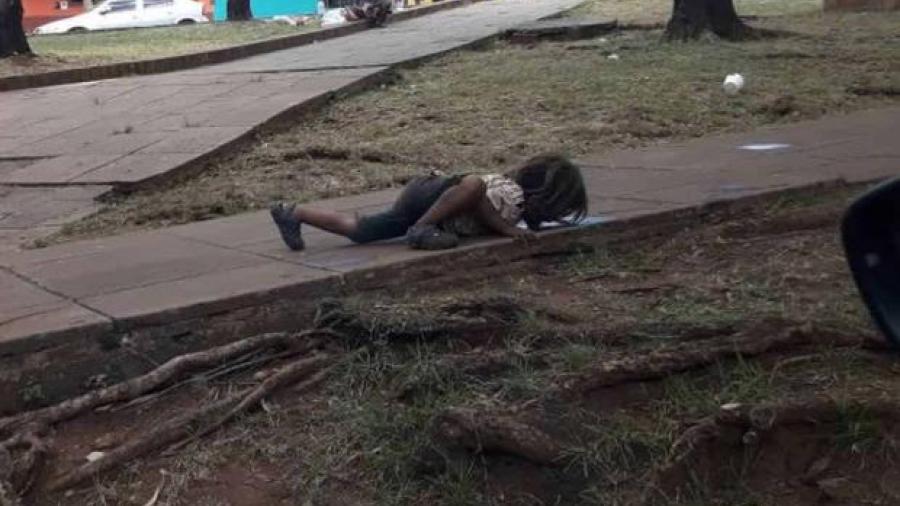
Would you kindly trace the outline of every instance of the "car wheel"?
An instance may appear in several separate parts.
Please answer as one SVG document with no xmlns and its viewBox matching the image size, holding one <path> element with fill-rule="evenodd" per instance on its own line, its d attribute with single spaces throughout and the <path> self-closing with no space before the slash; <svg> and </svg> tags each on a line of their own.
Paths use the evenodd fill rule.
<svg viewBox="0 0 900 506">
<path fill-rule="evenodd" d="M 177 25 L 185 26 L 186 25 L 192 25 L 196 23 L 193 19 L 182 19 L 177 22 Z"/>
<path fill-rule="evenodd" d="M 82 27 L 72 27 L 66 32 L 69 33 L 83 33 L 88 31 L 86 28 Z"/>
</svg>

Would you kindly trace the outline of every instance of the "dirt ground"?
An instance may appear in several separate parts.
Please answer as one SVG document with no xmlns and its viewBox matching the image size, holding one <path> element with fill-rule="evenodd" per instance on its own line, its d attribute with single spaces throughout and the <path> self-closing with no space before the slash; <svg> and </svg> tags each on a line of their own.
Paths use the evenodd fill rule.
<svg viewBox="0 0 900 506">
<path fill-rule="evenodd" d="M 857 185 L 790 194 L 722 209 L 685 224 L 674 234 L 650 235 L 619 243 L 425 279 L 398 293 L 380 291 L 323 303 L 318 326 L 332 328 L 342 337 L 319 342 L 306 354 L 324 353 L 337 358 L 324 381 L 302 391 L 288 388 L 217 432 L 130 462 L 63 492 L 46 493 L 46 484 L 96 451 L 114 452 L 117 445 L 135 440 L 168 421 L 270 377 L 273 358 L 254 354 L 181 380 L 135 403 L 114 405 L 57 425 L 48 439 L 50 459 L 26 504 L 57 505 L 438 505 L 815 505 L 900 504 L 900 473 L 897 469 L 900 367 L 870 324 L 847 271 L 836 226 L 849 198 L 863 190 Z M 605 233 L 585 231 L 585 246 Z"/>
<path fill-rule="evenodd" d="M 755 26 L 796 31 L 802 36 L 733 44 L 709 39 L 687 44 L 663 44 L 660 30 L 626 30 L 589 40 L 521 46 L 499 41 L 482 50 L 453 53 L 416 69 L 398 71 L 394 84 L 338 101 L 319 113 L 296 119 L 296 125 L 282 132 L 261 136 L 245 149 L 209 163 L 190 178 L 176 180 L 162 188 L 113 197 L 98 214 L 65 226 L 60 233 L 40 241 L 40 245 L 209 219 L 268 207 L 274 201 L 308 201 L 401 185 L 412 176 L 434 167 L 449 172 L 499 172 L 539 152 L 556 151 L 571 155 L 601 157 L 606 151 L 788 122 L 897 103 L 900 71 L 900 34 L 900 13 L 825 14 L 810 11 L 810 2 L 802 2 L 785 13 L 784 2 L 746 1 L 738 6 L 745 12 L 780 14 L 751 20 Z M 575 15 L 633 18 L 638 5 L 653 13 L 652 4 L 669 6 L 667 2 L 595 0 Z M 720 90 L 724 75 L 738 71 L 747 76 L 747 91 L 732 99 Z"/>
</svg>

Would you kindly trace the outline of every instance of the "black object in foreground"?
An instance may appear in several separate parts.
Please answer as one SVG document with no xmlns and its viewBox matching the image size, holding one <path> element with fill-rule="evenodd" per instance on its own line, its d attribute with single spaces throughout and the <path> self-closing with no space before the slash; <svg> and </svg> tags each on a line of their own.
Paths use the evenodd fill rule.
<svg viewBox="0 0 900 506">
<path fill-rule="evenodd" d="M 900 177 L 886 182 L 868 191 L 851 204 L 844 216 L 842 226 L 843 243 L 849 265 L 859 290 L 874 320 L 890 343 L 900 348 Z"/>
</svg>

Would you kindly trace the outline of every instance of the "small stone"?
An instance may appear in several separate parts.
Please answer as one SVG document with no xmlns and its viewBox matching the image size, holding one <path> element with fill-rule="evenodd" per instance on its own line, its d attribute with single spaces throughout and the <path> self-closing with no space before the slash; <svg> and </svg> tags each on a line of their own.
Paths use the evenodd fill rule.
<svg viewBox="0 0 900 506">
<path fill-rule="evenodd" d="M 823 494 L 832 499 L 853 499 L 857 492 L 851 480 L 845 477 L 836 477 L 817 481 L 817 485 Z"/>
<path fill-rule="evenodd" d="M 756 445 L 758 442 L 760 437 L 758 432 L 754 430 L 746 431 L 742 437 L 742 441 L 745 445 L 750 446 Z"/>
<path fill-rule="evenodd" d="M 90 453 L 86 456 L 86 460 L 89 462 L 94 462 L 101 459 L 105 457 L 105 452 L 99 451 L 95 451 Z"/>
</svg>

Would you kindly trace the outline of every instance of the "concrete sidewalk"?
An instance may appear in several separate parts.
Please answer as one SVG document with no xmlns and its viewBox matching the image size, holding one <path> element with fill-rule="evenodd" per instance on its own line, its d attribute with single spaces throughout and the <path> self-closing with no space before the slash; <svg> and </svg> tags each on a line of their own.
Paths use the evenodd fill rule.
<svg viewBox="0 0 900 506">
<path fill-rule="evenodd" d="M 280 298 L 311 298 L 353 278 L 363 279 L 382 267 L 438 258 L 455 252 L 414 252 L 395 242 L 356 246 L 341 238 L 311 229 L 305 232 L 308 250 L 292 253 L 283 245 L 265 211 L 228 218 L 0 256 L 0 356 L 11 356 L 77 337 L 119 334 L 148 325 L 160 325 L 261 304 Z M 854 182 L 876 180 L 900 173 L 900 149 L 893 130 L 900 122 L 900 107 L 738 134 L 720 136 L 581 160 L 589 187 L 591 214 L 615 221 L 838 179 Z M 319 202 L 319 206 L 365 214 L 385 207 L 395 199 L 395 190 Z M 463 249 L 480 249 L 509 242 L 503 238 L 467 242 Z"/>
<path fill-rule="evenodd" d="M 222 64 L 185 71 L 0 93 L 0 252 L 13 249 L 10 245 L 54 231 L 57 226 L 95 210 L 94 199 L 114 187 L 140 185 L 164 178 L 249 135 L 267 123 L 287 117 L 343 91 L 362 88 L 380 80 L 392 66 L 453 50 L 486 38 L 513 27 L 573 7 L 580 0 L 492 0 L 440 12 L 335 39 Z M 20 206 L 21 201 L 40 202 L 41 212 L 31 212 L 38 206 Z"/>
</svg>

